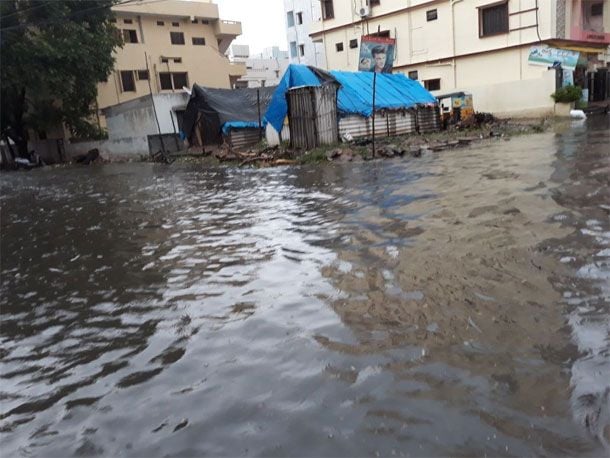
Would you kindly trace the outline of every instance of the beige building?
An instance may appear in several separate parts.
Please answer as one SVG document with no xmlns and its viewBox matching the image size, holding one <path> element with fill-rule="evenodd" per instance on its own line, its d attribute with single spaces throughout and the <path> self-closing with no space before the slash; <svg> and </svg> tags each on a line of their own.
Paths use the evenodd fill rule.
<svg viewBox="0 0 610 458">
<path fill-rule="evenodd" d="M 595 90 L 601 94 L 603 81 L 607 82 L 610 36 L 610 0 L 354 0 L 322 0 L 322 21 L 314 22 L 310 34 L 315 41 L 324 43 L 328 69 L 357 70 L 359 60 L 359 42 L 362 35 L 377 35 L 396 39 L 394 70 L 419 80 L 435 94 L 464 90 L 472 93 L 476 110 L 511 115 L 539 114 L 554 109 L 550 94 L 557 88 L 555 71 L 528 61 L 532 45 L 543 45 L 580 52 L 579 66 L 574 73 L 575 82 L 593 90 L 593 81 L 597 81 Z"/>
<path fill-rule="evenodd" d="M 230 88 L 233 82 L 245 74 L 246 70 L 244 63 L 231 63 L 224 54 L 236 36 L 241 34 L 241 23 L 219 19 L 218 6 L 210 1 L 200 0 L 172 0 L 156 1 L 144 0 L 113 7 L 116 23 L 125 43 L 123 48 L 117 49 L 115 69 L 106 81 L 98 85 L 97 108 L 101 109 L 150 94 L 169 94 L 180 91 L 185 87 L 190 88 L 193 83 L 216 88 Z"/>
</svg>

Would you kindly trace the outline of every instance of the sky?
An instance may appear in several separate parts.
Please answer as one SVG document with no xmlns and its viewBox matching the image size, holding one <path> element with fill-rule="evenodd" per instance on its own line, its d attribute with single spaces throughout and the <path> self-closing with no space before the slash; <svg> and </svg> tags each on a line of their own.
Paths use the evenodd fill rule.
<svg viewBox="0 0 610 458">
<path fill-rule="evenodd" d="M 265 47 L 278 46 L 283 50 L 287 50 L 287 44 L 283 4 L 283 0 L 213 0 L 219 7 L 220 18 L 226 20 L 234 20 L 242 22 L 242 35 L 232 42 L 238 44 L 249 44 L 251 54 L 262 52 Z"/>
</svg>

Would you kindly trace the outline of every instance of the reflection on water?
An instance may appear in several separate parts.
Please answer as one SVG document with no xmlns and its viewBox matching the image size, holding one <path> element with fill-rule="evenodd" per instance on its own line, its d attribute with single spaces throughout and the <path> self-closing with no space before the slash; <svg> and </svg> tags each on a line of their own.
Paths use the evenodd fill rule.
<svg viewBox="0 0 610 458">
<path fill-rule="evenodd" d="M 420 159 L 312 167 L 248 170 L 141 164 L 36 171 L 2 176 L 0 438 L 4 452 L 12 456 L 119 455 L 131 456 L 240 455 L 390 456 L 473 455 L 603 455 L 604 425 L 609 425 L 610 329 L 609 125 L 603 118 L 559 132 L 490 143 L 471 149 L 432 154 Z"/>
</svg>

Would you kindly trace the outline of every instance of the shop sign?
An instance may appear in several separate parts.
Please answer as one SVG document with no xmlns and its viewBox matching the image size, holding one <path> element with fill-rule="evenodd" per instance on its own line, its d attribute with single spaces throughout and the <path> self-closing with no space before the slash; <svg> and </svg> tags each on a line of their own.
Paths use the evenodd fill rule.
<svg viewBox="0 0 610 458">
<path fill-rule="evenodd" d="M 531 65 L 540 65 L 550 67 L 556 67 L 561 66 L 563 69 L 574 70 L 578 61 L 580 52 L 562 49 L 545 46 L 531 46 L 528 61 Z"/>
</svg>

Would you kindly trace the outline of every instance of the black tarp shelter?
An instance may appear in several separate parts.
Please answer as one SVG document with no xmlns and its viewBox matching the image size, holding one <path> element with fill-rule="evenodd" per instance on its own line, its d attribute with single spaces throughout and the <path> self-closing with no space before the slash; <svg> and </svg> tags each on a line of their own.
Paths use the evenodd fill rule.
<svg viewBox="0 0 610 458">
<path fill-rule="evenodd" d="M 217 89 L 204 87 L 194 84 L 184 115 L 183 130 L 185 135 L 191 143 L 198 127 L 202 136 L 203 145 L 217 145 L 222 143 L 223 135 L 228 136 L 233 129 L 259 129 L 259 112 L 261 123 L 276 87 L 229 89 Z"/>
</svg>

